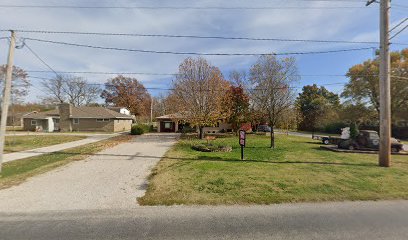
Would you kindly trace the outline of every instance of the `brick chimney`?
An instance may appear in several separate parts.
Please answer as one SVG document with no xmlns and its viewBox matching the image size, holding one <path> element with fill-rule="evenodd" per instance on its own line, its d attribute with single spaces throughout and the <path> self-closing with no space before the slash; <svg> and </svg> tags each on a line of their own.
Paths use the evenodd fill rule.
<svg viewBox="0 0 408 240">
<path fill-rule="evenodd" d="M 62 103 L 58 105 L 58 106 L 60 118 L 60 122 L 59 124 L 61 133 L 62 132 L 71 132 L 72 130 L 72 122 L 71 118 L 72 114 L 72 108 L 71 104 L 67 103 Z"/>
</svg>

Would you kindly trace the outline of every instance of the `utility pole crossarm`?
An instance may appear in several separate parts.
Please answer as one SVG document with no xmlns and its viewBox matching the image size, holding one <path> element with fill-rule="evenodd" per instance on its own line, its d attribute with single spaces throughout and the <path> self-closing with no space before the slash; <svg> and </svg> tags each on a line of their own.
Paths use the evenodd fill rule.
<svg viewBox="0 0 408 240">
<path fill-rule="evenodd" d="M 366 6 L 372 5 L 371 4 L 376 2 L 376 0 L 368 0 L 366 4 Z"/>
</svg>

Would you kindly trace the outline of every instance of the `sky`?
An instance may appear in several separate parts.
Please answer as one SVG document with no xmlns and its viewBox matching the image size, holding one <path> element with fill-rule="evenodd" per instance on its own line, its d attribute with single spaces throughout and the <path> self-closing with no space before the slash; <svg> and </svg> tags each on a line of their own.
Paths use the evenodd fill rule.
<svg viewBox="0 0 408 240">
<path fill-rule="evenodd" d="M 186 35 L 209 36 L 263 38 L 360 41 L 379 42 L 379 4 L 375 3 L 365 8 L 365 0 L 231 0 L 227 1 L 215 0 L 190 1 L 184 0 L 31 0 L 2 0 L 0 4 L 0 29 L 59 31 L 117 33 Z M 378 44 L 321 43 L 278 41 L 262 41 L 151 37 L 78 35 L 17 32 L 18 44 L 23 47 L 15 51 L 15 65 L 28 71 L 31 77 L 53 78 L 56 74 L 32 72 L 38 70 L 50 70 L 29 51 L 28 46 L 55 71 L 125 72 L 161 73 L 170 74 L 177 73 L 179 64 L 189 55 L 178 55 L 131 52 L 85 48 L 34 41 L 28 38 L 106 47 L 160 51 L 210 53 L 275 53 L 327 51 L 370 47 L 378 48 Z M 373 48 L 357 51 L 334 53 L 302 55 L 295 55 L 301 78 L 296 87 L 312 84 L 324 85 L 328 89 L 340 94 L 344 84 L 349 80 L 345 77 L 328 75 L 344 75 L 350 67 L 374 56 Z M 204 56 L 210 63 L 220 68 L 226 78 L 231 70 L 248 71 L 259 56 Z M 138 79 L 148 88 L 170 88 L 174 77 L 170 75 L 129 75 Z M 391 27 L 395 25 L 408 16 L 408 3 L 404 0 L 392 0 Z M 25 100 L 29 102 L 37 102 L 46 94 L 41 87 L 39 78 L 30 78 L 32 86 Z M 102 84 L 116 75 L 74 74 L 86 78 L 89 82 Z M 400 50 L 408 47 L 408 28 L 392 40 L 396 43 L 403 43 L 407 45 L 391 45 L 392 50 Z M 10 8 L 5 5 L 70 6 L 91 6 L 100 8 Z M 6 65 L 8 46 L 7 38 L 0 41 L 0 62 Z M 150 89 L 150 93 L 155 96 L 167 91 Z M 0 38 L 9 36 L 9 32 L 0 32 Z M 137 6 L 153 8 L 133 8 Z"/>
</svg>

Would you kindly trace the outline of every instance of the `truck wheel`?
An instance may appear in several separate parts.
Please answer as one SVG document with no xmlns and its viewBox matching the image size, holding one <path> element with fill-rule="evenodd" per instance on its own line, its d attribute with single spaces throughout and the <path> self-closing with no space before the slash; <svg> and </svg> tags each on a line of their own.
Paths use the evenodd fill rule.
<svg viewBox="0 0 408 240">
<path fill-rule="evenodd" d="M 355 150 L 355 147 L 352 145 L 351 145 L 347 148 L 350 150 Z"/>
<path fill-rule="evenodd" d="M 400 152 L 399 151 L 399 149 L 395 148 L 391 148 L 391 152 L 396 153 Z"/>
<path fill-rule="evenodd" d="M 330 140 L 327 139 L 323 140 L 323 143 L 326 145 L 330 144 L 329 143 L 329 141 Z"/>
</svg>

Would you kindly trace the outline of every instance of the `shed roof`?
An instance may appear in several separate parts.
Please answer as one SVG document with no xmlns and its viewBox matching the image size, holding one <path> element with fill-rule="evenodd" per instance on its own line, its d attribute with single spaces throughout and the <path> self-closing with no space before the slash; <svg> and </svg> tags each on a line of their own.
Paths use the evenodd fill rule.
<svg viewBox="0 0 408 240">
<path fill-rule="evenodd" d="M 186 118 L 186 115 L 188 115 L 184 112 L 179 112 L 177 113 L 169 114 L 157 117 L 155 118 L 159 120 L 162 119 L 173 119 L 177 120 L 178 119 L 182 119 Z"/>
</svg>

